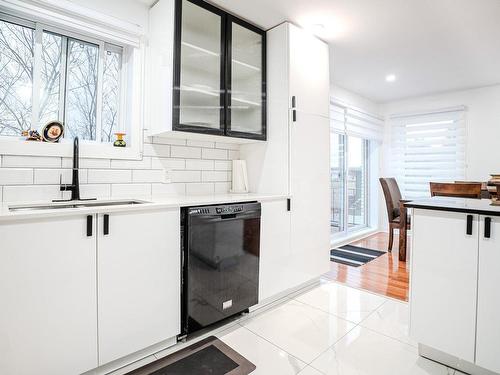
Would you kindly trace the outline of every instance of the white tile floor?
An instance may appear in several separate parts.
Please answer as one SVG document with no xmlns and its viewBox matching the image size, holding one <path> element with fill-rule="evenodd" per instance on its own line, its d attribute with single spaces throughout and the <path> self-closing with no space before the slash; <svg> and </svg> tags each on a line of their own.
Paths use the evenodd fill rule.
<svg viewBox="0 0 500 375">
<path fill-rule="evenodd" d="M 418 356 L 416 345 L 408 336 L 408 308 L 406 304 L 324 280 L 321 285 L 282 304 L 242 321 L 228 330 L 220 332 L 217 336 L 256 365 L 257 369 L 253 374 L 279 375 L 283 374 L 320 375 L 459 375 L 455 371 Z"/>
<path fill-rule="evenodd" d="M 418 356 L 416 345 L 408 336 L 408 308 L 407 304 L 324 280 L 320 285 L 268 308 L 257 311 L 208 335 L 215 335 L 258 367 L 251 375 L 286 375 L 290 374 L 309 375 L 457 375 L 461 373 Z M 193 343 L 187 342 L 156 354 L 154 358 L 160 358 Z"/>
</svg>

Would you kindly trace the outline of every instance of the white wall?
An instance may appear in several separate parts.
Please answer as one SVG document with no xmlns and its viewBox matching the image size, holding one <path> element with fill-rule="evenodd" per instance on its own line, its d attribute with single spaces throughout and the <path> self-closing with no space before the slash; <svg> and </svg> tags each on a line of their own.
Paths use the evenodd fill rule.
<svg viewBox="0 0 500 375">
<path fill-rule="evenodd" d="M 337 85 L 331 83 L 330 89 L 331 97 L 343 103 L 362 109 L 367 112 L 373 114 L 380 114 L 380 108 L 379 104 L 369 99 L 355 93 Z"/>
<path fill-rule="evenodd" d="M 379 229 L 383 224 L 382 220 L 386 220 L 381 213 L 385 212 L 384 200 L 379 184 L 378 179 L 381 175 L 382 171 L 382 145 L 372 142 L 369 156 L 370 162 L 369 168 L 370 172 L 369 179 L 369 211 L 370 215 L 369 220 L 370 226 L 374 229 Z M 371 100 L 332 83 L 330 89 L 332 99 L 342 104 L 350 106 L 371 114 L 381 117 L 381 110 L 379 104 Z"/>
<path fill-rule="evenodd" d="M 449 92 L 428 96 L 408 99 L 386 103 L 380 106 L 382 114 L 386 117 L 392 114 L 398 113 L 415 112 L 465 105 L 467 109 L 466 118 L 468 131 L 467 138 L 467 157 L 468 163 L 466 171 L 466 178 L 470 180 L 486 181 L 491 173 L 498 173 L 500 169 L 500 149 L 499 145 L 500 135 L 500 85 L 481 88 Z M 389 160 L 384 163 L 384 170 L 387 171 Z M 387 138 L 390 131 L 386 122 L 386 128 Z M 386 149 L 384 153 L 390 151 Z"/>
<path fill-rule="evenodd" d="M 81 6 L 89 8 L 114 17 L 143 27 L 145 32 L 147 32 L 148 22 L 148 14 L 149 6 L 137 0 L 68 0 L 71 2 Z"/>
</svg>

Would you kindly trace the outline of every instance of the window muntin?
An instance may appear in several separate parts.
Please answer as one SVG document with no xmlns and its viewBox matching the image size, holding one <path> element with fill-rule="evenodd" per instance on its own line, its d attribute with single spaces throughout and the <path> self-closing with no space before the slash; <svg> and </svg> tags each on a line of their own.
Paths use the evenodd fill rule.
<svg viewBox="0 0 500 375">
<path fill-rule="evenodd" d="M 0 108 L 0 135 L 19 136 L 23 130 L 38 129 L 49 121 L 58 120 L 65 124 L 65 138 L 77 136 L 85 140 L 101 142 L 112 142 L 114 132 L 123 130 L 120 113 L 123 86 L 122 74 L 123 48 L 98 41 L 65 35 L 37 23 L 26 27 L 27 22 L 0 15 Z"/>
</svg>

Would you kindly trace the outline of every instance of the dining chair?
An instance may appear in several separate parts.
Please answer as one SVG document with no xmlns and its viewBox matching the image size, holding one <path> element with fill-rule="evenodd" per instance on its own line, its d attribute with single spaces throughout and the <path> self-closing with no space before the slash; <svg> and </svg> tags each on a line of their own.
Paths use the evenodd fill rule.
<svg viewBox="0 0 500 375">
<path fill-rule="evenodd" d="M 481 198 L 482 183 L 478 182 L 468 182 L 450 183 L 430 182 L 430 188 L 431 196 L 459 197 L 466 198 Z"/>
<path fill-rule="evenodd" d="M 389 222 L 389 237 L 388 252 L 392 251 L 394 236 L 394 230 L 397 229 L 405 231 L 405 235 L 410 226 L 409 220 L 403 220 L 408 222 L 401 229 L 402 212 L 405 219 L 407 217 L 405 208 L 401 204 L 408 201 L 403 200 L 401 194 L 399 187 L 395 178 L 379 178 L 380 183 L 384 194 Z"/>
</svg>

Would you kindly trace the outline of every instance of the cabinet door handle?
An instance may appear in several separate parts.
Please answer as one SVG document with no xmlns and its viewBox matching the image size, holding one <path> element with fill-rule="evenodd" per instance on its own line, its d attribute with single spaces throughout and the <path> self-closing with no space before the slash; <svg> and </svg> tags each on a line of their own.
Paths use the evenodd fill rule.
<svg viewBox="0 0 500 375">
<path fill-rule="evenodd" d="M 287 200 L 287 211 L 291 211 L 291 200 L 289 197 Z"/>
<path fill-rule="evenodd" d="M 484 220 L 484 237 L 486 238 L 490 238 L 491 236 L 491 219 L 490 217 L 486 217 Z"/>
<path fill-rule="evenodd" d="M 109 216 L 108 214 L 104 214 L 103 217 L 103 235 L 108 235 L 109 233 Z"/>
<path fill-rule="evenodd" d="M 88 215 L 87 218 L 87 226 L 86 230 L 87 234 L 87 237 L 91 237 L 93 234 L 93 217 L 92 215 Z"/>
<path fill-rule="evenodd" d="M 296 108 L 296 97 L 294 96 L 292 96 L 292 108 Z"/>
<path fill-rule="evenodd" d="M 295 122 L 296 122 L 297 118 L 296 111 L 294 108 L 292 111 L 292 121 Z"/>
<path fill-rule="evenodd" d="M 467 215 L 467 219 L 466 234 L 468 235 L 472 235 L 473 233 L 473 215 Z"/>
</svg>

